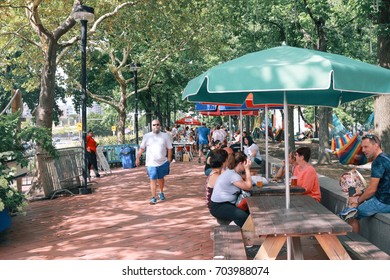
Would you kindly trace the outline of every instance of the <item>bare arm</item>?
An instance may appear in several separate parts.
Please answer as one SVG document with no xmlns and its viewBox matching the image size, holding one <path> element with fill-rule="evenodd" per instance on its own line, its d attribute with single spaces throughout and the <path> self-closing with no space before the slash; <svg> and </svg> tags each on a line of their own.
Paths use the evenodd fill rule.
<svg viewBox="0 0 390 280">
<path fill-rule="evenodd" d="M 275 176 L 276 178 L 280 178 L 284 177 L 285 173 L 285 162 L 283 159 L 282 165 L 279 169 L 276 175 Z"/>
<path fill-rule="evenodd" d="M 244 166 L 245 166 L 245 180 L 234 182 L 233 184 L 239 188 L 243 190 L 251 190 L 252 188 L 252 180 L 250 172 L 250 168 L 251 164 L 252 163 L 250 159 L 248 159 Z"/>
<path fill-rule="evenodd" d="M 136 166 L 139 166 L 140 164 L 140 158 L 142 154 L 145 150 L 146 149 L 140 148 L 139 148 L 136 158 Z"/>
<path fill-rule="evenodd" d="M 171 162 L 172 162 L 172 149 L 168 149 L 168 161 Z"/>
</svg>

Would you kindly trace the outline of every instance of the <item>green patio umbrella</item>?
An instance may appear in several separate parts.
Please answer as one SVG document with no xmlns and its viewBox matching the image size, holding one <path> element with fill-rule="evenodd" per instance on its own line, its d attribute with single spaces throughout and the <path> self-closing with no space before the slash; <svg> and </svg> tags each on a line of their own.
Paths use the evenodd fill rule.
<svg viewBox="0 0 390 280">
<path fill-rule="evenodd" d="M 304 105 L 336 107 L 341 104 L 375 95 L 390 93 L 390 70 L 335 54 L 287 46 L 282 46 L 251 53 L 213 67 L 199 76 L 189 81 L 182 94 L 182 98 L 195 102 L 243 104 L 249 93 L 253 93 L 253 104 L 283 104 L 286 111 L 287 105 Z M 286 171 L 286 207 L 289 208 L 289 192 L 288 187 L 289 175 Z M 285 148 L 286 168 L 288 171 L 288 141 L 285 141 Z M 285 117 L 285 139 L 288 139 L 288 121 Z"/>
<path fill-rule="evenodd" d="M 254 104 L 280 104 L 283 100 L 284 93 L 286 93 L 288 105 L 307 105 L 336 107 L 341 104 L 373 95 L 390 93 L 390 71 L 384 68 L 348 58 L 344 56 L 306 49 L 286 46 L 281 46 L 261 51 L 251 53 L 216 66 L 190 81 L 184 90 L 182 97 L 191 101 L 242 104 L 249 93 L 254 93 Z"/>
</svg>

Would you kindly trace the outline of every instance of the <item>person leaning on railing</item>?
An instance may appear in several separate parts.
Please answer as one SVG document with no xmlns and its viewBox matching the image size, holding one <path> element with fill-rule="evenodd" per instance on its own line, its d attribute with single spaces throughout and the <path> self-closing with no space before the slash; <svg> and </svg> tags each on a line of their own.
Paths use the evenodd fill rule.
<svg viewBox="0 0 390 280">
<path fill-rule="evenodd" d="M 92 166 L 93 169 L 96 177 L 100 177 L 99 171 L 98 170 L 96 153 L 97 147 L 98 146 L 97 142 L 93 139 L 94 134 L 92 130 L 89 130 L 87 135 L 86 138 L 86 153 L 88 161 L 89 162 L 88 167 Z M 90 168 L 88 168 L 88 176 L 90 176 L 89 171 Z"/>
</svg>

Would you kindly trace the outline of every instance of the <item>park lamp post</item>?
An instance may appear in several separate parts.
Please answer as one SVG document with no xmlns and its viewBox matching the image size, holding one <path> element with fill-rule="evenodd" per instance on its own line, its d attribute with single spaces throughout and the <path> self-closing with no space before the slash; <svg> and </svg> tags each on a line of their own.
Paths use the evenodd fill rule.
<svg viewBox="0 0 390 280">
<path fill-rule="evenodd" d="M 86 55 L 87 33 L 87 22 L 94 22 L 94 8 L 83 5 L 76 5 L 73 12 L 73 18 L 81 24 L 81 81 L 82 91 L 81 89 L 82 97 L 82 109 L 81 107 L 82 115 L 82 152 L 83 162 L 82 173 L 83 179 L 81 193 L 84 194 L 88 193 L 87 188 L 87 179 L 88 161 L 86 153 L 86 136 L 87 132 L 86 111 L 87 98 L 86 89 Z"/>
<path fill-rule="evenodd" d="M 139 144 L 138 123 L 138 74 L 137 74 L 140 68 L 141 68 L 141 64 L 137 63 L 131 63 L 130 66 L 130 71 L 132 71 L 134 75 L 134 88 L 135 104 L 134 123 L 135 137 L 137 147 Z"/>
</svg>

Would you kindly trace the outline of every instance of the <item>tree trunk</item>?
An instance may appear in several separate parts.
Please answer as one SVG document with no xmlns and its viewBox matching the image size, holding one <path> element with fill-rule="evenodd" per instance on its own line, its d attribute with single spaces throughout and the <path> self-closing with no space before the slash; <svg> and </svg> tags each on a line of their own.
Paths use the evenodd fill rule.
<svg viewBox="0 0 390 280">
<path fill-rule="evenodd" d="M 288 134 L 289 148 L 289 152 L 294 151 L 296 150 L 295 146 L 294 129 L 294 106 L 288 106 Z"/>
<path fill-rule="evenodd" d="M 35 112 L 36 124 L 39 127 L 46 127 L 51 134 L 52 130 L 53 113 L 54 101 L 55 79 L 56 67 L 57 69 L 56 60 L 57 43 L 52 41 L 48 40 L 47 45 L 47 49 L 43 51 L 45 59 L 42 70 L 41 79 L 41 89 L 39 99 L 39 103 L 37 107 Z M 37 183 L 43 189 L 45 196 L 49 195 L 51 191 L 49 188 L 48 182 L 45 181 L 43 177 L 45 173 L 44 168 L 46 153 L 40 145 L 40 143 L 37 143 L 37 167 L 38 173 L 37 182 L 33 182 L 35 187 Z"/>
<path fill-rule="evenodd" d="M 318 164 L 330 164 L 331 162 L 330 158 L 330 154 L 324 150 L 331 148 L 330 147 L 329 138 L 329 125 L 331 118 L 332 113 L 332 109 L 327 107 L 319 107 L 319 117 L 320 115 L 319 122 L 319 151 Z"/>
<path fill-rule="evenodd" d="M 375 98 L 374 107 L 374 119 L 375 131 L 381 139 L 382 145 L 382 149 L 386 152 L 390 152 L 390 116 L 388 112 L 390 105 L 390 96 L 382 95 Z M 378 36 L 378 64 L 382 67 L 386 68 L 390 68 L 390 35 L 389 31 L 385 30 L 380 30 Z M 378 23 L 382 26 L 387 28 L 390 23 L 390 0 L 383 0 L 379 12 Z"/>
<path fill-rule="evenodd" d="M 118 104 L 118 108 L 117 110 L 118 114 L 117 135 L 117 139 L 119 144 L 123 144 L 125 141 L 125 129 L 126 117 L 127 97 L 126 93 L 127 91 L 127 86 L 125 83 L 121 83 L 123 84 L 120 84 L 121 94 L 120 100 Z"/>
</svg>

